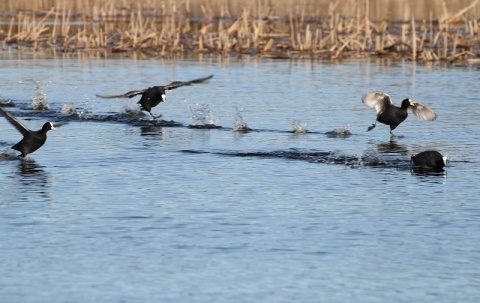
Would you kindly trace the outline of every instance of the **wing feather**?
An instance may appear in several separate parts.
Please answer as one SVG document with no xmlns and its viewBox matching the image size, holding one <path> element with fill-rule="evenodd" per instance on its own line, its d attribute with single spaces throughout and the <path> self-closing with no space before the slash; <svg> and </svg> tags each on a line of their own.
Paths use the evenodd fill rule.
<svg viewBox="0 0 480 303">
<path fill-rule="evenodd" d="M 408 107 L 416 117 L 422 120 L 429 121 L 434 121 L 437 117 L 437 115 L 433 110 L 426 106 L 422 104 L 417 102 L 413 102 L 415 106 L 410 106 Z"/>
<path fill-rule="evenodd" d="M 135 96 L 140 95 L 144 93 L 146 89 L 142 89 L 144 90 L 138 90 L 130 91 L 124 94 L 118 95 L 102 95 L 96 94 L 97 97 L 106 99 L 121 98 L 132 98 Z"/>
<path fill-rule="evenodd" d="M 392 106 L 393 104 L 389 95 L 381 92 L 374 92 L 372 93 L 367 93 L 362 96 L 362 102 L 366 105 L 370 107 L 375 107 L 377 114 L 378 115 L 382 113 L 386 108 Z"/>
<path fill-rule="evenodd" d="M 174 81 L 164 86 L 158 86 L 166 90 L 171 90 L 179 87 L 184 86 L 201 83 L 212 78 L 214 76 L 213 74 L 206 77 L 194 79 L 189 81 Z M 122 98 L 131 98 L 135 96 L 143 94 L 147 89 L 142 89 L 144 90 L 138 90 L 130 91 L 124 94 L 118 95 L 102 95 L 96 94 L 97 97 L 105 99 Z"/>
<path fill-rule="evenodd" d="M 188 81 L 176 81 L 170 83 L 162 87 L 166 90 L 170 90 L 183 86 L 187 86 L 189 85 L 201 83 L 212 78 L 214 76 L 213 74 L 203 78 L 200 78 Z"/>
<path fill-rule="evenodd" d="M 29 133 L 29 129 L 22 123 L 17 119 L 10 113 L 4 109 L 0 107 L 0 112 L 3 113 L 9 123 L 15 127 L 22 135 L 27 135 L 25 134 Z"/>
</svg>

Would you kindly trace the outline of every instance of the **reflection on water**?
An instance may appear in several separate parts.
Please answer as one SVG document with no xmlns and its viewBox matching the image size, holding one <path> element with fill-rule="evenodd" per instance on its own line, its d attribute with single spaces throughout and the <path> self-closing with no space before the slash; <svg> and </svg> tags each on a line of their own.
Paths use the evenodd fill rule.
<svg viewBox="0 0 480 303">
<path fill-rule="evenodd" d="M 143 126 L 141 127 L 140 128 L 142 137 L 143 136 L 150 136 L 163 137 L 164 135 L 163 127 L 159 126 Z"/>
<path fill-rule="evenodd" d="M 21 175 L 28 176 L 32 176 L 41 174 L 45 173 L 42 166 L 37 164 L 34 159 L 23 159 L 19 161 L 20 173 Z"/>
<path fill-rule="evenodd" d="M 438 170 L 430 170 L 422 168 L 414 167 L 411 169 L 412 173 L 413 174 L 420 177 L 426 177 L 421 180 L 432 182 L 436 182 L 438 181 L 434 178 L 427 178 L 430 177 L 440 177 L 445 178 L 447 177 L 447 173 L 444 169 Z"/>
<path fill-rule="evenodd" d="M 377 145 L 377 151 L 380 153 L 386 153 L 388 154 L 393 153 L 408 156 L 410 151 L 409 150 L 406 145 L 398 143 L 397 139 L 395 139 L 392 137 L 389 142 L 379 143 Z"/>
<path fill-rule="evenodd" d="M 29 159 L 25 159 L 19 160 L 18 169 L 19 177 L 18 179 L 22 187 L 22 192 L 26 192 L 39 194 L 44 198 L 48 198 L 50 185 L 49 174 L 44 170 L 43 166 L 37 164 L 35 160 Z"/>
<path fill-rule="evenodd" d="M 4 174 L 0 179 L 0 186 L 3 190 L 2 198 L 2 202 L 14 203 L 19 202 L 38 201 L 51 201 L 51 181 L 49 173 L 45 171 L 45 168 L 30 157 L 23 159 L 11 153 L 3 153 L 0 157 L 0 163 Z M 8 169 L 10 168 L 14 169 L 11 171 Z"/>
</svg>

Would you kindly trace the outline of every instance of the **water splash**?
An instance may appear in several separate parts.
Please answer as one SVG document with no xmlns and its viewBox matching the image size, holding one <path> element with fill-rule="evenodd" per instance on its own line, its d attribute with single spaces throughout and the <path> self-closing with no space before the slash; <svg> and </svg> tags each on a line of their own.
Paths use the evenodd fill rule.
<svg viewBox="0 0 480 303">
<path fill-rule="evenodd" d="M 133 105 L 126 104 L 122 109 L 120 115 L 125 118 L 138 119 L 143 117 L 144 115 L 140 107 L 139 108 L 136 104 L 132 106 Z"/>
<path fill-rule="evenodd" d="M 78 114 L 76 107 L 74 103 L 66 103 L 62 105 L 61 112 L 63 114 L 74 115 Z"/>
<path fill-rule="evenodd" d="M 382 157 L 378 152 L 378 151 L 372 148 L 368 148 L 370 149 L 365 150 L 362 155 L 359 162 L 363 165 L 366 166 L 372 166 L 387 165 L 388 163 Z"/>
<path fill-rule="evenodd" d="M 41 84 L 37 81 L 33 79 L 32 80 L 36 86 L 35 93 L 32 104 L 34 110 L 43 111 L 48 110 L 49 108 L 48 100 L 46 95 Z"/>
<path fill-rule="evenodd" d="M 200 127 L 211 126 L 216 127 L 217 125 L 214 120 L 213 114 L 211 110 L 209 105 L 206 103 L 202 103 L 204 104 L 197 104 L 197 108 L 194 108 L 189 105 L 188 106 L 189 110 L 190 110 L 192 122 L 192 126 L 196 127 Z"/>
<path fill-rule="evenodd" d="M 0 96 L 0 106 L 3 107 L 15 107 L 15 105 L 10 99 L 6 99 Z"/>
<path fill-rule="evenodd" d="M 295 120 L 290 121 L 291 126 L 292 126 L 294 134 L 295 133 L 304 133 L 308 132 L 307 125 L 307 124 L 308 123 L 297 120 L 293 119 Z"/>
<path fill-rule="evenodd" d="M 236 112 L 236 114 L 234 118 L 233 129 L 235 131 L 242 132 L 246 132 L 251 130 L 248 126 L 246 122 L 244 121 L 243 117 L 238 109 L 235 106 Z"/>
<path fill-rule="evenodd" d="M 347 164 L 347 157 L 345 153 L 343 151 L 339 150 L 334 150 L 336 151 L 333 151 L 327 156 L 326 161 L 328 163 L 343 164 Z"/>
<path fill-rule="evenodd" d="M 77 113 L 79 117 L 79 119 L 81 119 L 87 115 L 91 112 L 90 109 L 91 108 L 93 108 L 93 105 L 90 106 L 89 101 L 90 100 L 87 100 L 84 105 L 84 107 L 82 111 L 78 112 Z"/>
<path fill-rule="evenodd" d="M 19 158 L 19 156 L 17 154 L 17 152 L 10 148 L 8 148 L 0 152 L 0 160 L 18 160 Z"/>
<path fill-rule="evenodd" d="M 351 136 L 353 134 L 345 127 L 341 128 L 338 128 L 331 131 L 327 132 L 326 133 L 327 136 L 333 138 L 347 138 Z"/>
</svg>

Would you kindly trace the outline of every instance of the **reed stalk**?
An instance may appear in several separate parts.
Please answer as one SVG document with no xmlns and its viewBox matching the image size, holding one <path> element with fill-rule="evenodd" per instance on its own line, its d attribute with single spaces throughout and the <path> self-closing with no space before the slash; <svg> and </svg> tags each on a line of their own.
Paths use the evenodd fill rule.
<svg viewBox="0 0 480 303">
<path fill-rule="evenodd" d="M 413 14 L 412 15 L 411 19 L 412 37 L 412 60 L 416 61 L 417 47 L 417 42 L 416 31 L 415 18 Z"/>
<path fill-rule="evenodd" d="M 325 1 L 303 0 L 299 6 L 292 8 L 290 0 L 280 0 L 273 2 L 266 0 L 250 0 L 244 3 L 237 0 L 187 0 L 179 1 L 146 0 L 142 2 L 131 0 L 106 0 L 100 1 L 82 0 L 43 0 L 32 3 L 28 10 L 20 10 L 7 20 L 4 33 L 0 38 L 4 46 L 15 44 L 33 48 L 50 47 L 62 48 L 66 51 L 76 51 L 105 48 L 113 52 L 143 50 L 164 56 L 180 52 L 236 54 L 247 54 L 287 57 L 317 56 L 323 58 L 340 58 L 376 55 L 411 58 L 415 60 L 460 60 L 480 56 L 480 43 L 478 19 L 466 16 L 475 16 L 480 0 L 471 1 L 452 12 L 449 0 L 442 3 L 440 13 L 434 14 L 430 11 L 423 19 L 415 12 L 415 16 L 411 13 L 409 22 L 400 25 L 384 20 L 376 20 L 372 11 L 378 7 L 376 0 L 365 0 L 360 2 L 349 0 L 330 1 L 323 12 L 317 9 Z M 5 0 L 14 8 L 13 0 Z M 75 25 L 72 21 L 78 21 L 81 25 Z"/>
</svg>

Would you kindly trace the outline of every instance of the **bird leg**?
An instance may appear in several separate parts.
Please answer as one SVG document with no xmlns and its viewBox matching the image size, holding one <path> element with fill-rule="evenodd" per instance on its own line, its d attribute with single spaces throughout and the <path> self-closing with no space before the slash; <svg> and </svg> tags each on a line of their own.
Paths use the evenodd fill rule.
<svg viewBox="0 0 480 303">
<path fill-rule="evenodd" d="M 403 138 L 405 136 L 403 135 L 397 135 L 392 132 L 392 130 L 390 130 L 391 137 L 399 138 Z"/>
<path fill-rule="evenodd" d="M 373 125 L 372 123 L 372 125 L 368 127 L 367 132 L 370 131 L 376 127 L 377 120 L 376 119 Z"/>
<path fill-rule="evenodd" d="M 150 112 L 149 113 L 154 121 L 155 120 L 156 120 L 162 116 L 161 114 L 156 116 L 154 115 Z"/>
</svg>

